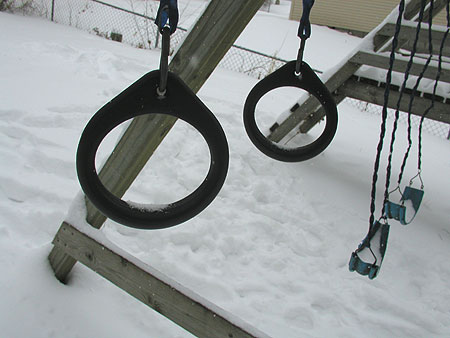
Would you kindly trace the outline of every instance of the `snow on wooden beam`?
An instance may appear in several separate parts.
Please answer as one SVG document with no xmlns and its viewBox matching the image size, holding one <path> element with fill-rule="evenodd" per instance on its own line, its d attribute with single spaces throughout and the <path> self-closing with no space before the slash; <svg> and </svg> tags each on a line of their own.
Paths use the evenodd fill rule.
<svg viewBox="0 0 450 338">
<path fill-rule="evenodd" d="M 414 26 L 402 25 L 399 34 L 399 40 L 404 40 L 402 47 L 403 48 L 410 50 L 412 49 L 413 41 L 416 35 L 416 27 L 414 23 Z M 419 35 L 418 45 L 417 48 L 419 52 L 428 53 L 428 48 L 429 40 L 428 33 L 429 35 L 429 30 L 427 26 L 422 26 Z M 443 26 L 441 30 L 437 29 L 432 29 L 432 34 L 433 54 L 438 55 L 441 44 L 445 34 L 445 30 Z M 396 24 L 392 23 L 386 23 L 377 33 L 378 36 L 384 36 L 389 37 L 394 35 L 396 27 Z M 443 52 L 443 56 L 450 57 L 450 45 L 448 42 L 444 47 Z"/>
<path fill-rule="evenodd" d="M 367 65 L 388 70 L 389 68 L 390 58 L 389 54 L 380 54 L 362 51 L 360 51 L 352 57 L 349 61 L 354 63 Z M 409 57 L 403 57 L 397 54 L 393 67 L 394 71 L 403 73 L 406 71 L 409 60 Z M 432 79 L 432 80 L 436 79 L 438 72 L 437 62 L 434 62 L 434 65 L 429 65 L 423 76 L 425 78 Z M 426 60 L 419 64 L 419 58 L 416 58 L 410 69 L 410 74 L 417 76 L 421 74 Z M 441 68 L 440 81 L 450 83 L 450 68 Z M 444 67 L 450 67 L 447 63 Z"/>
<path fill-rule="evenodd" d="M 138 260 L 134 257 L 117 247 L 106 238 L 101 231 L 95 229 L 88 225 L 74 226 L 64 221 L 53 241 L 54 246 L 61 250 L 97 273 L 145 304 L 193 334 L 198 337 L 213 338 L 249 338 L 253 337 L 268 338 L 268 336 L 236 317 L 204 299 L 158 271 Z"/>
<path fill-rule="evenodd" d="M 367 102 L 373 103 L 378 105 L 383 106 L 384 102 L 384 94 L 385 88 L 376 85 L 371 83 L 358 81 L 355 76 L 346 81 L 339 89 L 339 94 L 352 98 Z M 437 101 L 435 101 L 433 109 L 431 109 L 426 117 L 429 119 L 450 124 L 450 104 Z M 430 97 L 414 96 L 413 106 L 410 113 L 414 115 L 421 116 L 431 106 L 431 101 Z M 400 94 L 398 90 L 391 89 L 388 102 L 387 108 L 396 109 Z M 404 94 L 400 102 L 400 111 L 408 112 L 410 98 L 410 94 Z"/>
<path fill-rule="evenodd" d="M 406 5 L 404 16 L 406 20 L 411 20 L 415 18 L 418 14 L 420 10 L 421 6 L 421 0 L 412 0 Z M 443 9 L 444 9 L 448 0 L 435 0 L 434 3 L 433 13 L 433 17 Z M 429 7 L 425 10 L 424 17 L 424 21 L 427 22 L 430 20 L 430 15 Z M 429 4 L 431 0 L 427 0 L 427 4 Z"/>
</svg>

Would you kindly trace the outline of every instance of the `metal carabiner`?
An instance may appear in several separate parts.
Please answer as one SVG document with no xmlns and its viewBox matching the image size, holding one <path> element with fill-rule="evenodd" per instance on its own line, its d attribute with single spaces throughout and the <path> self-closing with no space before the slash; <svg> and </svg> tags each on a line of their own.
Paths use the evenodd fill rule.
<svg viewBox="0 0 450 338">
<path fill-rule="evenodd" d="M 170 35 L 176 31 L 179 18 L 179 14 L 177 4 L 177 0 L 160 0 L 160 4 L 155 21 L 155 23 L 159 28 L 160 32 L 162 33 L 164 27 L 168 25 L 170 28 Z"/>
</svg>

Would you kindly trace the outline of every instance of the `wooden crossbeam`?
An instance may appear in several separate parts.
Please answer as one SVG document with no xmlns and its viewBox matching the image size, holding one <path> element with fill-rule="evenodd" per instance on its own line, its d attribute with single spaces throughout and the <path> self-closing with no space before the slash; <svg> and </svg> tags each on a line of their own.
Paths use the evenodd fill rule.
<svg viewBox="0 0 450 338">
<path fill-rule="evenodd" d="M 364 86 L 360 88 L 353 88 L 357 85 L 352 81 L 341 83 L 342 78 L 348 76 L 349 80 L 353 75 L 353 70 L 358 69 L 363 64 L 385 69 L 389 69 L 389 56 L 384 54 L 380 54 L 363 51 L 359 51 L 349 59 L 349 63 L 354 63 L 353 67 L 347 64 L 328 80 L 326 84 L 330 91 L 338 91 L 334 97 L 338 105 L 346 96 L 363 100 L 368 99 L 372 99 L 376 93 L 381 94 L 382 99 L 383 94 L 379 88 L 371 90 L 370 95 L 364 91 Z M 317 101 L 310 97 L 296 108 L 292 116 L 281 123 L 272 132 L 269 137 L 272 141 L 277 142 L 281 141 L 292 129 L 290 129 L 293 124 L 297 125 L 302 121 L 304 121 L 299 128 L 302 133 L 306 133 L 325 116 L 322 109 L 317 110 Z M 433 113 L 428 114 L 428 118 L 443 122 L 447 122 L 448 118 L 445 114 L 445 109 L 450 109 L 449 105 L 443 105 L 437 101 L 433 109 Z M 423 112 L 431 103 L 427 98 L 419 98 L 414 100 L 416 108 L 412 113 L 420 116 Z M 397 58 L 394 63 L 394 71 L 401 72 L 405 72 L 408 62 L 404 58 L 400 59 Z M 424 78 L 435 79 L 438 71 L 437 66 L 429 65 L 424 75 Z M 444 82 L 450 82 L 450 68 L 441 68 L 440 80 Z M 422 71 L 424 65 L 418 64 L 413 64 L 409 73 L 418 76 Z M 389 107 L 394 109 L 397 107 L 393 102 L 394 95 L 389 103 Z M 407 111 L 408 105 L 402 103 L 400 107 L 402 111 Z M 377 102 L 368 101 L 379 105 L 384 103 L 377 99 Z"/>
<path fill-rule="evenodd" d="M 292 130 L 303 120 L 304 116 L 315 112 L 318 106 L 318 102 L 314 97 L 310 96 L 295 109 L 286 119 L 279 123 L 279 126 L 268 135 L 268 139 L 274 142 L 279 142 Z M 357 71 L 362 66 L 358 64 L 347 62 L 335 73 L 325 83 L 325 84 L 330 92 L 334 92 L 345 81 Z"/>
<path fill-rule="evenodd" d="M 366 81 L 357 78 L 356 76 L 351 76 L 339 89 L 339 94 L 348 97 L 383 106 L 384 102 L 384 94 L 385 88 L 379 86 L 372 80 L 367 79 Z M 429 119 L 438 121 L 450 124 L 450 103 L 444 103 L 439 101 L 435 101 L 433 109 L 429 111 L 426 117 Z M 414 115 L 420 116 L 431 106 L 431 99 L 420 95 L 415 95 L 412 108 L 409 112 Z M 400 94 L 397 87 L 391 86 L 387 108 L 396 109 Z M 409 93 L 404 93 L 400 102 L 399 109 L 401 111 L 408 112 L 409 109 L 410 97 Z"/>
<path fill-rule="evenodd" d="M 406 49 L 411 50 L 413 46 L 413 41 L 416 35 L 416 27 L 410 26 L 402 25 L 399 34 L 399 40 L 405 40 L 401 47 Z M 429 43 L 428 31 L 428 27 L 422 26 L 419 36 L 417 47 L 417 51 L 421 53 L 429 53 L 428 45 Z M 443 30 L 432 29 L 432 47 L 433 54 L 438 55 L 442 40 L 443 40 L 445 33 Z M 393 36 L 396 28 L 394 23 L 387 23 L 377 32 L 377 36 L 382 36 L 389 37 Z M 450 56 L 450 41 L 448 41 L 444 46 L 442 56 Z"/>
<path fill-rule="evenodd" d="M 244 338 L 268 338 L 267 335 L 206 300 L 172 280 L 158 271 L 116 248 L 97 230 L 85 229 L 64 222 L 53 240 L 53 244 L 61 250 L 111 282 L 151 308 L 198 337 L 211 338 L 235 337 Z"/>
<path fill-rule="evenodd" d="M 389 55 L 385 54 L 380 54 L 363 51 L 359 51 L 359 52 L 349 59 L 349 61 L 354 63 L 367 65 L 379 68 L 385 69 L 385 70 L 389 69 Z M 406 71 L 409 57 L 408 58 L 402 57 L 396 57 L 393 67 L 394 71 L 403 73 Z M 431 79 L 435 80 L 438 72 L 438 67 L 433 65 L 429 65 L 423 76 L 425 78 Z M 450 83 L 450 70 L 450 66 L 446 64 L 444 67 L 449 67 L 449 68 L 441 68 L 440 81 L 441 81 Z M 410 70 L 410 74 L 416 76 L 420 75 L 423 69 L 423 64 L 417 63 L 413 63 Z"/>
<path fill-rule="evenodd" d="M 410 1 L 406 7 L 405 10 L 404 14 L 404 18 L 407 20 L 413 20 L 418 14 L 420 10 L 421 6 L 421 1 Z M 443 9 L 445 8 L 448 2 L 448 0 L 434 0 L 433 13 L 433 17 Z M 424 17 L 423 21 L 425 22 L 429 22 L 430 20 L 430 10 L 428 6 L 427 8 L 424 13 Z M 431 0 L 427 0 L 425 4 L 429 5 L 430 1 Z"/>
<path fill-rule="evenodd" d="M 422 6 L 421 1 L 415 1 L 413 0 L 408 3 L 405 9 L 403 16 L 404 20 L 413 21 L 418 21 L 418 16 L 421 6 Z M 433 13 L 433 17 L 442 10 L 446 7 L 448 0 L 434 0 Z M 430 22 L 431 19 L 430 14 L 430 0 L 426 0 L 426 9 L 423 16 L 423 22 L 426 23 Z M 374 38 L 375 43 L 380 40 L 382 41 L 385 37 L 377 35 Z M 399 42 L 399 46 L 403 47 L 408 48 L 408 46 L 404 46 L 405 42 L 407 44 L 408 40 L 404 40 Z M 391 29 L 389 37 L 393 37 L 395 30 L 393 32 Z M 425 52 L 428 53 L 428 50 Z M 385 51 L 389 49 L 383 50 Z"/>
<path fill-rule="evenodd" d="M 348 97 L 383 106 L 384 102 L 383 96 L 384 94 L 384 87 L 379 87 L 377 82 L 369 79 L 362 79 L 352 75 L 333 95 L 337 105 Z M 426 118 L 450 124 L 450 102 L 444 103 L 438 100 L 443 98 L 438 97 L 434 104 L 433 108 L 428 114 Z M 306 117 L 298 127 L 301 133 L 307 133 L 318 123 L 324 118 L 325 114 L 322 106 L 314 113 Z M 430 95 L 422 96 L 420 92 L 414 98 L 414 104 L 411 111 L 412 115 L 420 116 L 430 107 L 431 103 Z M 396 109 L 399 96 L 398 87 L 392 86 L 387 107 L 392 109 Z M 409 102 L 410 98 L 409 93 L 405 93 L 402 99 L 399 107 L 401 111 L 407 112 L 409 107 Z"/>
<path fill-rule="evenodd" d="M 313 113 L 310 113 L 301 123 L 298 128 L 300 133 L 306 133 L 310 131 L 316 124 L 320 123 L 325 116 L 325 111 L 322 105 Z M 341 102 L 346 98 L 344 95 L 338 95 L 340 94 L 336 91 L 336 92 L 332 93 L 332 95 L 337 105 Z"/>
<path fill-rule="evenodd" d="M 316 111 L 319 103 L 314 97 L 310 96 L 296 108 L 285 120 L 279 123 L 279 126 L 268 135 L 268 139 L 274 142 L 279 142 L 302 121 L 304 117 Z M 333 92 L 339 88 L 341 84 L 351 76 L 361 67 L 358 64 L 348 62 L 329 78 L 325 83 L 330 92 Z"/>
</svg>

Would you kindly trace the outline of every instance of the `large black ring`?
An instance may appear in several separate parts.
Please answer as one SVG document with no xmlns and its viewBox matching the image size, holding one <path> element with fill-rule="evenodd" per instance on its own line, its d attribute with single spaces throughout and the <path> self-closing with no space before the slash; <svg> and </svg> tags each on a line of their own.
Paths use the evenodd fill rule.
<svg viewBox="0 0 450 338">
<path fill-rule="evenodd" d="M 181 223 L 195 216 L 210 204 L 219 192 L 225 180 L 229 162 L 229 154 L 227 140 L 221 125 L 212 113 L 184 83 L 174 74 L 169 72 L 168 77 L 167 91 L 164 98 L 158 97 L 157 90 L 159 83 L 159 70 L 147 74 L 140 79 L 99 110 L 87 124 L 82 134 L 77 150 L 76 165 L 79 182 L 84 192 L 91 202 L 107 217 L 121 224 L 135 228 L 144 229 L 158 229 L 170 227 Z M 199 131 L 208 145 L 211 159 L 209 171 L 205 179 L 197 189 L 182 199 L 170 204 L 140 208 L 127 203 L 114 195 L 100 182 L 95 166 L 96 153 L 103 139 L 117 126 L 127 120 L 143 114 L 162 114 L 174 116 L 183 120 L 191 125 Z"/>
<path fill-rule="evenodd" d="M 295 74 L 296 61 L 291 61 L 256 84 L 249 94 L 245 103 L 243 117 L 246 131 L 251 141 L 261 152 L 274 159 L 286 162 L 297 162 L 307 160 L 321 153 L 331 142 L 336 132 L 338 118 L 336 105 L 332 95 L 310 67 L 309 65 L 303 62 L 301 68 L 301 77 Z M 255 118 L 255 111 L 257 103 L 266 93 L 280 87 L 297 87 L 305 90 L 316 97 L 324 108 L 326 117 L 326 125 L 321 135 L 313 142 L 307 145 L 290 149 L 285 147 L 281 147 L 276 143 L 271 141 L 261 133 L 257 126 Z"/>
</svg>

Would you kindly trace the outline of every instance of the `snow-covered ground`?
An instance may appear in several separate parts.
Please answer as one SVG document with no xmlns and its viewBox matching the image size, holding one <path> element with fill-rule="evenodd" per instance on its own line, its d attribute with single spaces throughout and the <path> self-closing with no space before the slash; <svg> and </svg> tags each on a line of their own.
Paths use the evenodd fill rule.
<svg viewBox="0 0 450 338">
<path fill-rule="evenodd" d="M 370 187 L 380 122 L 378 117 L 364 114 L 345 102 L 339 106 L 339 126 L 335 139 L 326 151 L 310 161 L 293 164 L 277 162 L 259 153 L 246 136 L 242 121 L 242 109 L 246 96 L 257 80 L 218 68 L 199 92 L 199 96 L 216 115 L 225 130 L 230 145 L 230 168 L 225 185 L 214 202 L 197 217 L 174 228 L 149 232 L 132 229 L 108 221 L 101 231 L 118 246 L 212 302 L 274 337 L 450 337 L 450 191 L 449 187 L 450 149 L 448 141 L 425 134 L 423 153 L 424 200 L 420 211 L 413 223 L 405 227 L 393 222 L 386 256 L 380 275 L 373 281 L 347 270 L 350 254 L 368 230 Z M 54 277 L 47 261 L 53 238 L 79 190 L 74 163 L 78 139 L 86 123 L 97 110 L 143 74 L 159 66 L 159 52 L 136 49 L 71 28 L 36 18 L 0 13 L 0 214 L 0 337 L 151 337 L 160 338 L 191 337 L 186 332 L 80 264 L 75 265 L 68 285 L 62 285 Z M 193 129 L 178 122 L 130 191 L 130 197 L 141 202 L 168 202 L 184 196 L 203 178 L 208 166 L 207 148 Z M 255 49 L 268 44 L 267 34 L 275 34 L 271 48 L 285 58 L 295 58 L 297 46 L 296 24 L 283 18 L 281 13 L 258 13 L 237 43 Z M 308 41 L 306 59 L 313 67 L 325 70 L 334 66 L 357 42 L 355 38 L 320 27 L 313 27 L 313 37 Z M 401 125 L 397 138 L 393 174 L 396 178 L 406 144 L 406 129 Z M 415 147 L 404 178 L 406 182 L 416 173 Z M 279 21 L 279 32 L 255 34 L 270 25 L 267 20 Z M 382 162 L 380 177 L 378 207 L 381 201 L 386 163 Z M 115 140 L 112 136 L 106 143 L 103 156 Z M 274 102 L 274 120 L 280 108 Z"/>
</svg>

